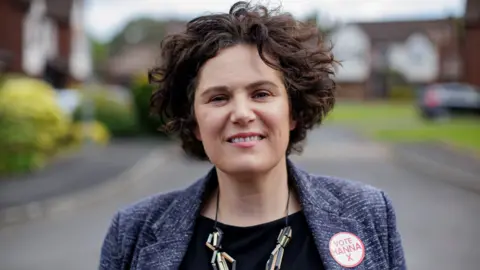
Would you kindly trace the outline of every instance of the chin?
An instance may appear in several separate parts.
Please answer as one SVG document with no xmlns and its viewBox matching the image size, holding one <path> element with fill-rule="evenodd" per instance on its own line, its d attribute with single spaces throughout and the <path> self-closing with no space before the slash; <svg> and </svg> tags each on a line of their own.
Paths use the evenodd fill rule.
<svg viewBox="0 0 480 270">
<path fill-rule="evenodd" d="M 241 175 L 244 174 L 256 174 L 266 172 L 272 169 L 276 165 L 275 161 L 268 158 L 249 155 L 236 155 L 236 156 L 228 158 L 223 159 L 215 164 L 217 168 L 225 173 L 234 175 L 237 174 Z"/>
</svg>

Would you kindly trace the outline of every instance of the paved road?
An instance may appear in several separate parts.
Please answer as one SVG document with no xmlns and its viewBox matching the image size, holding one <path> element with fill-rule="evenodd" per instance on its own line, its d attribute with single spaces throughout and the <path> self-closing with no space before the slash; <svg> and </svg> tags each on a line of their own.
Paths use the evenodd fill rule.
<svg viewBox="0 0 480 270">
<path fill-rule="evenodd" d="M 371 184 L 387 191 L 394 203 L 397 211 L 399 227 L 402 233 L 409 269 L 466 270 L 480 269 L 479 259 L 480 195 L 412 172 L 395 164 L 388 149 L 356 137 L 340 129 L 329 127 L 315 131 L 311 136 L 303 156 L 295 159 L 300 166 L 312 172 L 343 177 Z M 152 167 L 152 162 L 142 168 L 142 178 L 134 188 L 124 192 L 119 196 L 107 198 L 101 203 L 52 217 L 0 230 L 0 270 L 47 270 L 63 269 L 74 270 L 96 269 L 101 242 L 113 214 L 117 208 L 154 193 L 167 191 L 188 185 L 194 179 L 208 170 L 208 165 L 184 160 L 180 157 L 171 154 L 166 158 L 157 157 L 159 163 Z"/>
<path fill-rule="evenodd" d="M 34 201 L 40 201 L 69 192 L 80 191 L 110 180 L 133 165 L 155 146 L 165 142 L 161 140 L 145 139 L 140 140 L 118 139 L 112 141 L 107 147 L 87 147 L 76 154 L 62 159 L 57 160 L 42 170 L 34 173 L 9 177 L 5 179 L 0 178 L 0 208 L 22 205 Z"/>
</svg>

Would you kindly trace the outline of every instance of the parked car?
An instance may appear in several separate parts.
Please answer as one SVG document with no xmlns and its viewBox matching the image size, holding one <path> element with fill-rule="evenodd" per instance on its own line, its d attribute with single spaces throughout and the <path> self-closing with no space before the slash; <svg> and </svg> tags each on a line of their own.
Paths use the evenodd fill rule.
<svg viewBox="0 0 480 270">
<path fill-rule="evenodd" d="M 433 120 L 448 117 L 454 114 L 475 114 L 480 115 L 480 88 L 468 84 L 460 83 L 443 83 L 441 84 L 435 84 L 429 85 L 422 89 L 421 89 L 417 105 L 423 118 Z"/>
</svg>

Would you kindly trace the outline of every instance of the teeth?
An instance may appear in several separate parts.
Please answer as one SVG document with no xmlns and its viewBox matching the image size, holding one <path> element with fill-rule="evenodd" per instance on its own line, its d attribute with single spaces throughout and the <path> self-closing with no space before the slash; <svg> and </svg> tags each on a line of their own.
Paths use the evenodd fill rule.
<svg viewBox="0 0 480 270">
<path fill-rule="evenodd" d="M 261 137 L 259 136 L 249 136 L 251 137 L 240 138 L 236 138 L 232 139 L 232 142 L 235 143 L 243 142 L 256 141 L 261 140 Z"/>
</svg>

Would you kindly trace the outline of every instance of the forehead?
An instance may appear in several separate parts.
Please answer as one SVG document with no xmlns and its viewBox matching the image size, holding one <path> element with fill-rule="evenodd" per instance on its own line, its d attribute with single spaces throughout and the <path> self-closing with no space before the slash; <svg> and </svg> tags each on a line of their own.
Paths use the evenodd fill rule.
<svg viewBox="0 0 480 270">
<path fill-rule="evenodd" d="M 281 85 L 282 81 L 280 72 L 271 68 L 261 59 L 255 46 L 247 45 L 237 45 L 232 47 L 221 50 L 217 56 L 207 61 L 200 70 L 197 91 L 201 92 L 206 89 L 217 86 L 226 86 L 230 88 L 235 88 L 244 86 L 257 81 L 266 80 L 276 84 Z"/>
</svg>

